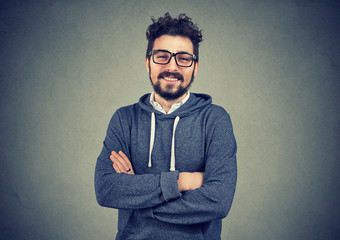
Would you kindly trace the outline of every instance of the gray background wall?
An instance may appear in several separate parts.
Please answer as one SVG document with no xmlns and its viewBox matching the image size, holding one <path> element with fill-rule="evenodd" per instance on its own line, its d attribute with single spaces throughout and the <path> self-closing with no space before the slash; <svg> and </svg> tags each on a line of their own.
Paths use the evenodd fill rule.
<svg viewBox="0 0 340 240">
<path fill-rule="evenodd" d="M 1 118 L 0 179 L 1 192 L 0 239 L 83 239 L 113 239 L 116 232 L 117 210 L 99 207 L 96 202 L 93 182 L 95 162 L 100 151 L 110 117 L 118 107 L 135 103 L 143 93 L 152 91 L 144 63 L 146 46 L 145 31 L 151 16 L 160 17 L 168 10 L 173 16 L 185 11 L 204 31 L 204 40 L 200 49 L 200 68 L 191 91 L 212 94 L 214 103 L 224 106 L 231 115 L 238 144 L 238 185 L 231 212 L 223 222 L 222 239 L 234 240 L 273 239 L 340 239 L 339 194 L 339 119 L 340 33 L 339 4 L 334 1 L 271 1 L 267 0 L 163 1 L 41 1 L 0 1 L 1 64 L 0 69 Z"/>
</svg>

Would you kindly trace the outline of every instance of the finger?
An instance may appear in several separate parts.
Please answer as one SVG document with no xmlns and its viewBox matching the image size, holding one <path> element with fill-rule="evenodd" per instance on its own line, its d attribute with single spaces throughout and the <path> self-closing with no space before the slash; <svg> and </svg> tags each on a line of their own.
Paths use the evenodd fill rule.
<svg viewBox="0 0 340 240">
<path fill-rule="evenodd" d="M 118 173 L 124 172 L 126 171 L 125 167 L 121 164 L 120 160 L 115 156 L 118 156 L 119 157 L 117 153 L 113 151 L 111 156 L 110 157 L 110 158 L 113 163 L 113 164 L 116 168 L 115 171 L 116 169 L 120 172 Z"/>
<path fill-rule="evenodd" d="M 127 156 L 123 153 L 125 152 L 119 151 L 119 154 L 125 162 L 127 167 L 127 173 L 130 174 L 134 174 L 133 168 L 131 163 Z"/>
<path fill-rule="evenodd" d="M 114 151 L 113 151 L 112 155 L 115 163 L 121 172 L 126 172 L 129 168 L 122 157 Z"/>
<path fill-rule="evenodd" d="M 109 157 L 112 162 L 114 163 L 118 161 L 114 155 L 113 153 L 115 152 L 111 152 L 111 153 L 110 157 Z"/>
<path fill-rule="evenodd" d="M 130 161 L 126 155 L 123 153 L 125 152 L 119 151 L 119 155 L 123 158 L 128 167 L 127 173 L 130 174 L 135 174 L 133 168 L 133 167 Z"/>
<path fill-rule="evenodd" d="M 120 151 L 119 150 L 119 155 L 123 158 L 129 169 L 132 169 L 133 168 L 131 163 L 127 156 L 126 156 L 124 152 Z"/>
<path fill-rule="evenodd" d="M 115 163 L 112 164 L 112 165 L 114 169 L 117 173 L 121 173 L 120 169 L 119 169 Z"/>
<path fill-rule="evenodd" d="M 118 160 L 114 162 L 114 164 L 116 167 L 117 168 L 118 168 L 120 173 L 125 172 L 126 172 L 126 170 L 122 164 L 121 164 Z"/>
<path fill-rule="evenodd" d="M 111 156 L 109 157 L 112 162 L 112 166 L 114 170 L 118 173 L 120 173 L 121 172 L 116 163 L 117 161 L 113 155 L 109 155 Z"/>
<path fill-rule="evenodd" d="M 120 155 L 115 152 L 114 151 L 113 155 L 119 162 L 121 167 L 122 166 L 124 168 L 120 170 L 124 170 L 122 171 L 125 172 L 129 169 L 131 169 L 128 163 L 130 161 L 127 158 L 125 159 Z M 119 152 L 122 153 L 122 151 Z"/>
<path fill-rule="evenodd" d="M 113 164 L 112 165 L 114 169 L 117 173 L 121 173 L 122 170 L 119 168 L 119 162 L 112 154 L 110 157 L 110 161 L 111 160 Z"/>
<path fill-rule="evenodd" d="M 115 157 L 111 154 L 109 158 L 110 158 L 110 160 L 114 163 L 116 161 Z"/>
</svg>

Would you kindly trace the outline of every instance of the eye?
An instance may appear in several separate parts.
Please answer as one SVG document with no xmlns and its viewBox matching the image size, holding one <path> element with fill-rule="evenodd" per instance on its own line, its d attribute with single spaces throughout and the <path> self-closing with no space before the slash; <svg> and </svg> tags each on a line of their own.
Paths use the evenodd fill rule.
<svg viewBox="0 0 340 240">
<path fill-rule="evenodd" d="M 186 57 L 179 57 L 179 60 L 182 61 L 189 61 L 190 59 Z"/>
<path fill-rule="evenodd" d="M 188 62 L 192 61 L 192 59 L 191 55 L 186 54 L 182 54 L 177 56 L 177 60 L 183 62 Z"/>
<path fill-rule="evenodd" d="M 165 52 L 156 52 L 155 55 L 156 58 L 163 59 L 169 58 L 169 54 Z"/>
<path fill-rule="evenodd" d="M 170 55 L 169 53 L 161 51 L 156 51 L 158 52 L 155 52 L 153 56 L 154 58 L 154 62 L 156 63 L 165 64 L 169 61 Z"/>
</svg>

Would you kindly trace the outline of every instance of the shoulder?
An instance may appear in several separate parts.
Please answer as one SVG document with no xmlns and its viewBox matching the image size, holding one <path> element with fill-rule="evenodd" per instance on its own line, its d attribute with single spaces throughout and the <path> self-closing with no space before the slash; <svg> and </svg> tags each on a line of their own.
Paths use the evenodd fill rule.
<svg viewBox="0 0 340 240">
<path fill-rule="evenodd" d="M 217 129 L 217 132 L 232 132 L 233 130 L 232 122 L 229 113 L 222 107 L 214 104 L 210 104 L 209 108 L 206 115 L 205 121 L 206 127 L 208 132 L 215 132 Z"/>
<path fill-rule="evenodd" d="M 149 102 L 149 98 L 151 94 L 150 93 L 142 96 L 139 100 L 139 101 L 129 105 L 123 106 L 116 110 L 113 115 L 111 119 L 118 119 L 121 121 L 130 121 L 134 118 L 137 118 L 147 112 L 151 112 L 153 108 Z"/>
<path fill-rule="evenodd" d="M 133 104 L 121 107 L 115 112 L 119 114 L 129 115 L 135 113 L 136 109 L 140 106 L 139 105 L 138 103 L 135 103 Z"/>
<path fill-rule="evenodd" d="M 138 111 L 137 108 L 139 108 L 138 104 L 136 103 L 129 105 L 118 108 L 114 113 L 111 118 L 110 124 L 115 123 L 117 124 L 118 122 L 122 124 L 132 121 L 130 120 L 136 115 Z"/>
<path fill-rule="evenodd" d="M 230 118 L 230 117 L 227 111 L 221 106 L 219 106 L 214 104 L 210 104 L 208 108 L 209 117 L 215 119 L 226 118 Z"/>
</svg>

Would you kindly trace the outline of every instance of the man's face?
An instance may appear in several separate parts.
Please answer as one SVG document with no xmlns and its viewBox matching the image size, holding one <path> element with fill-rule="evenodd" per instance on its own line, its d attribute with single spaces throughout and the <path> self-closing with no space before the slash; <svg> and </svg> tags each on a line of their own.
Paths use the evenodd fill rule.
<svg viewBox="0 0 340 240">
<path fill-rule="evenodd" d="M 187 92 L 188 88 L 196 75 L 198 67 L 198 62 L 193 62 L 192 67 L 182 67 L 177 65 L 174 57 L 172 57 L 169 63 L 165 65 L 157 64 L 153 62 L 152 57 L 146 59 L 146 67 L 150 77 L 150 79 L 155 91 L 158 95 L 166 100 L 174 100 L 179 98 Z M 154 42 L 153 50 L 166 50 L 173 53 L 184 52 L 193 54 L 193 45 L 190 39 L 186 37 L 178 36 L 162 35 L 161 37 L 157 38 Z"/>
</svg>

